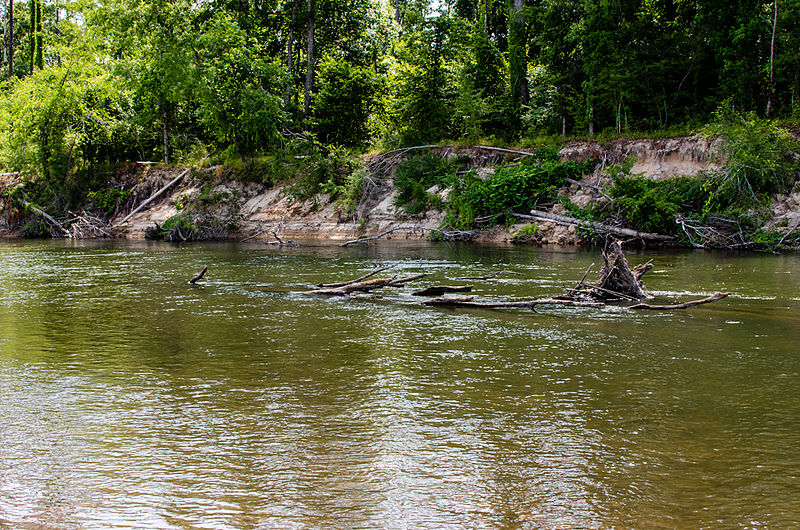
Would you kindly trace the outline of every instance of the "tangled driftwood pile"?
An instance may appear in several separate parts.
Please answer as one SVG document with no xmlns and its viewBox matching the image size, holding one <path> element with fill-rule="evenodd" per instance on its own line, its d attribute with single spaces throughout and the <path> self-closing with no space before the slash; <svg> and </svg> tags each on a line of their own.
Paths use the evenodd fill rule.
<svg viewBox="0 0 800 530">
<path fill-rule="evenodd" d="M 575 287 L 569 288 L 562 294 L 540 299 L 515 301 L 476 301 L 474 296 L 444 296 L 448 293 L 471 291 L 473 285 L 434 285 L 411 293 L 416 296 L 435 296 L 420 303 L 429 306 L 471 307 L 480 308 L 527 308 L 533 310 L 538 306 L 554 305 L 580 307 L 601 308 L 612 302 L 639 302 L 626 307 L 636 310 L 640 309 L 663 310 L 683 309 L 720 300 L 730 294 L 718 292 L 706 298 L 670 305 L 653 305 L 641 302 L 650 297 L 645 291 L 641 277 L 654 267 L 650 262 L 631 268 L 622 250 L 620 240 L 610 240 L 603 252 L 604 265 L 600 272 L 600 280 L 593 285 L 585 282 L 593 266 L 589 267 Z M 303 294 L 329 296 L 348 296 L 358 293 L 370 292 L 378 289 L 404 287 L 407 283 L 426 277 L 425 273 L 400 278 L 396 276 L 379 278 L 372 277 L 392 267 L 381 267 L 355 280 L 330 284 L 319 284 L 316 289 L 307 291 Z M 510 271 L 500 271 L 483 277 L 457 278 L 458 279 L 489 279 L 503 273 L 514 273 Z"/>
</svg>

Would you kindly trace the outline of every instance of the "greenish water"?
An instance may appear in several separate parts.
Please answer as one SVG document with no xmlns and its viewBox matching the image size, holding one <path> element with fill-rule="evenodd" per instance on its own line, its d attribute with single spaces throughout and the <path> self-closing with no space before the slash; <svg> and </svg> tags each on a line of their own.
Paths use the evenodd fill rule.
<svg viewBox="0 0 800 530">
<path fill-rule="evenodd" d="M 599 256 L 593 251 L 471 247 L 398 242 L 365 248 L 308 245 L 291 250 L 228 244 L 180 246 L 123 242 L 5 242 L 0 244 L 0 523 L 15 527 L 411 528 L 792 527 L 800 524 L 800 264 L 798 256 L 739 255 L 692 252 L 629 255 L 634 264 L 653 257 L 656 267 L 644 280 L 660 298 L 685 300 L 724 290 L 734 293 L 726 301 L 678 312 L 542 308 L 541 312 L 427 309 L 409 294 L 413 287 L 506 268 L 522 274 L 473 284 L 482 300 L 549 296 L 574 283 Z M 376 262 L 395 265 L 397 274 L 431 272 L 431 278 L 377 298 L 323 299 L 296 294 L 316 283 L 358 277 Z M 210 268 L 203 286 L 186 284 L 206 264 Z"/>
</svg>

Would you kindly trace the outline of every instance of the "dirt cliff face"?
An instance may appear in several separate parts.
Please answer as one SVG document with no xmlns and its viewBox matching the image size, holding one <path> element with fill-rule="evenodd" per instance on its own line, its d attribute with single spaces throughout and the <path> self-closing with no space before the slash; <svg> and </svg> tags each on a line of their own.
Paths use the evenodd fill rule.
<svg viewBox="0 0 800 530">
<path fill-rule="evenodd" d="M 560 151 L 561 160 L 583 161 L 596 156 L 602 169 L 612 164 L 621 164 L 630 158 L 636 159 L 631 169 L 631 174 L 640 174 L 652 179 L 663 179 L 678 176 L 694 176 L 701 172 L 720 168 L 718 162 L 713 159 L 717 144 L 717 140 L 695 136 L 649 139 L 616 140 L 604 146 L 596 142 L 570 144 Z"/>
<path fill-rule="evenodd" d="M 293 200 L 283 185 L 268 187 L 255 183 L 244 184 L 236 181 L 217 180 L 211 193 L 229 193 L 236 197 L 239 232 L 228 235 L 241 238 L 259 234 L 255 239 L 273 240 L 272 229 L 283 238 L 347 240 L 366 235 L 375 235 L 394 227 L 411 225 L 438 229 L 443 219 L 443 212 L 432 211 L 422 215 L 408 215 L 394 205 L 396 191 L 392 183 L 395 167 L 416 152 L 401 152 L 384 164 L 368 197 L 351 216 L 341 212 L 328 196 L 321 194 L 309 201 L 301 202 Z M 635 158 L 631 173 L 659 179 L 682 175 L 693 175 L 718 167 L 712 158 L 715 141 L 697 137 L 617 140 L 605 145 L 594 142 L 569 144 L 559 154 L 562 160 L 583 161 L 594 157 L 599 161 L 595 172 L 584 176 L 582 180 L 588 184 L 603 185 L 608 182 L 603 170 L 612 164 L 622 164 L 631 157 Z M 198 193 L 204 183 L 195 176 L 187 178 L 149 208 L 133 216 L 124 226 L 126 237 L 143 238 L 146 229 L 179 213 L 186 198 Z M 508 150 L 474 147 L 441 146 L 429 150 L 439 155 L 468 157 L 470 167 L 490 166 L 519 158 L 524 150 Z M 574 228 L 541 223 L 538 241 L 545 244 L 574 244 L 580 241 Z M 133 188 L 142 199 L 180 170 L 155 170 L 149 169 Z M 561 190 L 561 194 L 580 206 L 603 199 L 595 190 L 573 184 Z M 508 241 L 519 225 L 480 233 L 478 241 Z M 393 237 L 420 237 L 419 233 L 407 234 L 403 231 L 394 233 Z M 560 213 L 558 204 L 553 211 Z"/>
</svg>

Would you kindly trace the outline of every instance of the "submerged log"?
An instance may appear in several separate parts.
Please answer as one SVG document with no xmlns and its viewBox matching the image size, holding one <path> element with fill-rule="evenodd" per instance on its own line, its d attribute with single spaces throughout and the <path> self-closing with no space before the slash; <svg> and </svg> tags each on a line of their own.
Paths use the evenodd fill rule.
<svg viewBox="0 0 800 530">
<path fill-rule="evenodd" d="M 208 269 L 208 266 L 205 266 L 203 270 L 197 275 L 190 280 L 189 281 L 190 284 L 194 285 L 198 281 L 202 279 L 206 273 Z"/>
<path fill-rule="evenodd" d="M 400 287 L 409 282 L 425 277 L 428 274 L 423 273 L 401 278 L 394 277 L 388 278 L 380 278 L 352 283 L 348 283 L 334 288 L 323 288 L 304 292 L 303 294 L 327 296 L 346 296 L 356 292 L 366 292 L 385 287 Z"/>
<path fill-rule="evenodd" d="M 667 310 L 679 309 L 683 309 L 713 302 L 723 299 L 730 295 L 730 293 L 717 292 L 713 295 L 703 299 L 670 305 L 654 305 L 642 303 L 631 306 L 629 309 Z"/>
<path fill-rule="evenodd" d="M 443 297 L 430 299 L 422 302 L 423 305 L 436 306 L 468 307 L 479 308 L 527 308 L 535 311 L 535 306 L 546 305 L 556 305 L 580 307 L 602 308 L 605 304 L 598 302 L 589 302 L 552 298 L 523 301 L 497 302 L 475 302 L 473 296 L 467 297 Z"/>
<path fill-rule="evenodd" d="M 463 292 L 470 292 L 473 287 L 472 285 L 460 286 L 438 285 L 430 286 L 424 289 L 412 293 L 413 296 L 440 296 L 446 293 Z"/>
</svg>

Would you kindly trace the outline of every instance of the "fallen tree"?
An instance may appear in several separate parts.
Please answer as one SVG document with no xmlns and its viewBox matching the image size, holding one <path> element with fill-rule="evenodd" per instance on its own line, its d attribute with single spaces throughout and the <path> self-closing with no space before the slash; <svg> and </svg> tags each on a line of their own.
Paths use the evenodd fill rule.
<svg viewBox="0 0 800 530">
<path fill-rule="evenodd" d="M 675 236 L 644 232 L 623 228 L 597 222 L 584 220 L 562 215 L 535 210 L 531 210 L 530 215 L 520 214 L 514 214 L 515 217 L 526 220 L 534 220 L 550 222 L 566 226 L 574 226 L 585 229 L 591 229 L 601 234 L 640 239 L 645 241 L 664 242 L 675 241 Z"/>
<path fill-rule="evenodd" d="M 407 283 L 427 276 L 427 274 L 423 273 L 401 278 L 394 277 L 388 278 L 378 278 L 369 280 L 354 282 L 348 282 L 338 287 L 330 288 L 323 288 L 305 292 L 304 294 L 331 296 L 347 296 L 356 292 L 366 292 L 385 287 L 401 287 Z"/>
<path fill-rule="evenodd" d="M 600 280 L 595 284 L 587 284 L 586 280 L 594 265 L 589 267 L 574 288 L 567 288 L 565 294 L 530 300 L 494 301 L 476 301 L 474 296 L 443 296 L 448 293 L 467 292 L 472 290 L 474 286 L 434 285 L 413 292 L 413 296 L 434 296 L 420 303 L 426 306 L 479 308 L 487 309 L 524 308 L 534 311 L 537 306 L 560 306 L 602 309 L 611 303 L 628 302 L 638 302 L 626 308 L 632 310 L 678 310 L 718 301 L 726 297 L 730 293 L 717 293 L 703 299 L 664 305 L 640 303 L 644 299 L 652 297 L 646 293 L 641 277 L 653 268 L 652 261 L 631 268 L 622 250 L 622 241 L 609 239 L 603 252 L 604 265 L 600 272 Z M 303 292 L 310 295 L 343 296 L 359 293 L 366 293 L 386 287 L 401 287 L 410 282 L 428 276 L 424 273 L 404 277 L 370 278 L 374 275 L 392 267 L 384 266 L 354 280 L 328 284 L 318 284 L 319 289 Z M 504 273 L 519 274 L 514 271 L 505 270 L 477 277 L 465 277 L 472 279 L 488 280 Z"/>
</svg>

